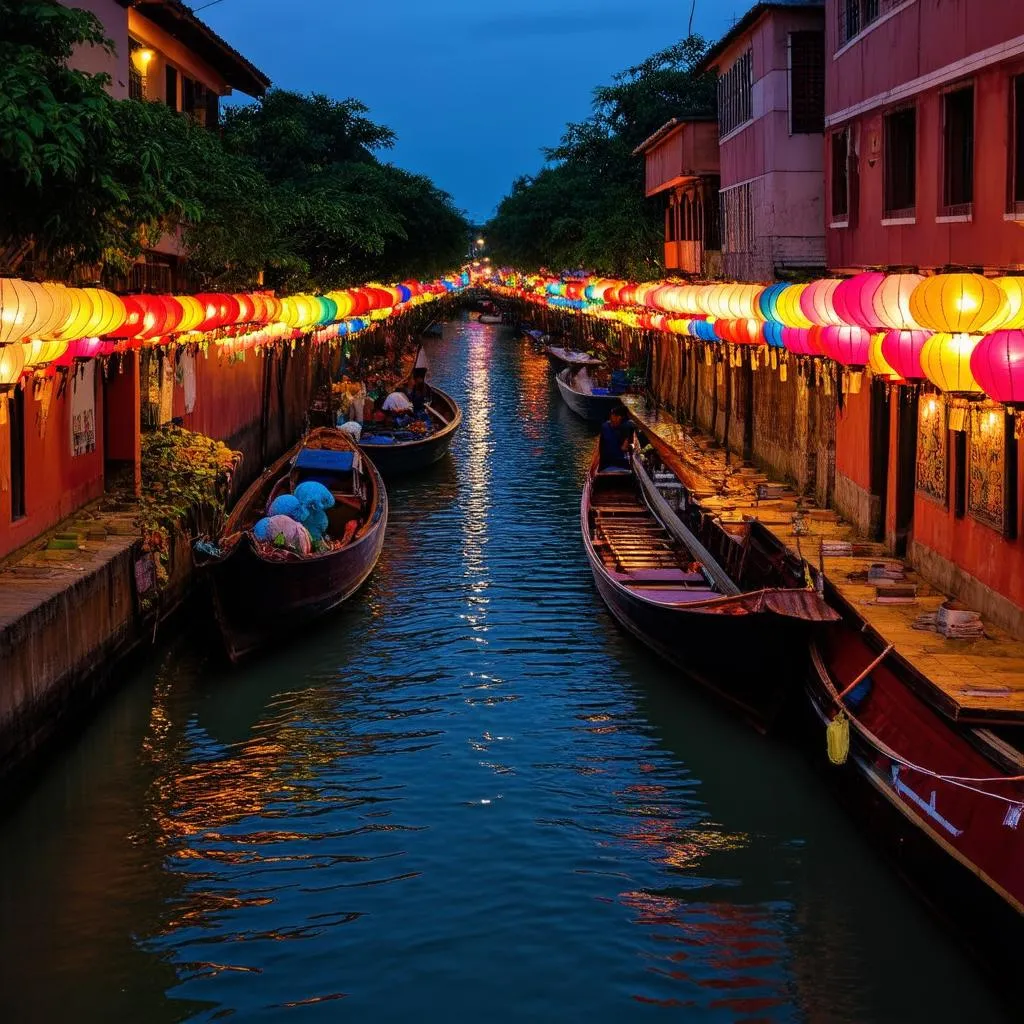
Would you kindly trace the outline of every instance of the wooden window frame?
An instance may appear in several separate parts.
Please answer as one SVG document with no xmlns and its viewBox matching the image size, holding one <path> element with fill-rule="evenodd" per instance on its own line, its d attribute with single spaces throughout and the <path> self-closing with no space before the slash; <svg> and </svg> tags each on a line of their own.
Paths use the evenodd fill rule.
<svg viewBox="0 0 1024 1024">
<path fill-rule="evenodd" d="M 882 147 L 883 163 L 883 219 L 888 220 L 916 218 L 918 196 L 917 183 L 918 147 L 919 122 L 916 103 L 897 107 L 887 111 L 883 116 L 882 129 L 883 143 Z M 913 204 L 900 206 L 890 205 L 891 194 L 890 177 L 892 167 L 890 149 L 891 145 L 890 128 L 891 118 L 912 112 L 914 120 L 913 143 L 914 148 L 912 177 L 913 187 Z"/>
<path fill-rule="evenodd" d="M 976 164 L 977 142 L 976 134 L 978 97 L 975 82 L 971 80 L 959 82 L 943 90 L 940 96 L 940 126 L 939 193 L 940 201 L 938 217 L 943 218 L 968 219 L 973 216 L 976 176 Z M 949 98 L 970 91 L 971 98 L 970 111 L 970 199 L 953 202 L 952 189 L 953 169 L 949 162 L 951 155 L 949 116 Z"/>
</svg>

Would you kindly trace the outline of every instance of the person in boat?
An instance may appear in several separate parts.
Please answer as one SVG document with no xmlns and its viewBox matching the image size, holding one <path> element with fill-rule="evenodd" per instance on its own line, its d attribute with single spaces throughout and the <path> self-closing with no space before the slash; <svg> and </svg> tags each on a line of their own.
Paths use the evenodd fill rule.
<svg viewBox="0 0 1024 1024">
<path fill-rule="evenodd" d="M 599 441 L 599 470 L 612 469 L 627 470 L 629 466 L 627 452 L 632 441 L 634 430 L 626 407 L 620 403 L 612 407 L 607 420 L 602 424 Z"/>
<path fill-rule="evenodd" d="M 406 388 L 406 393 L 412 403 L 414 415 L 419 416 L 425 412 L 425 407 L 432 399 L 432 392 L 426 381 L 426 367 L 415 367 L 412 372 L 412 383 Z"/>
</svg>

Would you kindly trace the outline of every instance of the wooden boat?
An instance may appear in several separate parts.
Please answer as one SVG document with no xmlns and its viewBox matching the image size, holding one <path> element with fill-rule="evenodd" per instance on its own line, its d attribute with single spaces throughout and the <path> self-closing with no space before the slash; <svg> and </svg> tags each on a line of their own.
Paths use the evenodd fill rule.
<svg viewBox="0 0 1024 1024">
<path fill-rule="evenodd" d="M 427 407 L 433 426 L 431 433 L 418 436 L 402 430 L 367 427 L 359 446 L 386 477 L 419 470 L 438 462 L 447 453 L 453 437 L 462 421 L 462 410 L 451 396 L 436 387 L 431 387 L 432 398 Z"/>
<path fill-rule="evenodd" d="M 552 366 L 559 370 L 572 366 L 577 367 L 594 367 L 602 365 L 601 361 L 584 352 L 575 351 L 558 346 L 546 345 L 543 350 Z"/>
<path fill-rule="evenodd" d="M 490 325 L 501 324 L 504 322 L 504 318 L 502 314 L 498 313 L 489 313 L 485 312 L 480 314 L 478 318 L 479 322 L 483 324 L 492 324 Z"/>
<path fill-rule="evenodd" d="M 893 855 L 901 871 L 940 914 L 954 924 L 956 934 L 980 956 L 981 963 L 1005 983 L 1016 976 L 1024 943 L 1024 723 L 1019 716 L 1009 725 L 1002 713 L 953 707 L 945 695 L 886 642 L 831 584 L 825 583 L 825 595 L 842 616 L 841 623 L 823 630 L 813 641 L 807 694 L 813 728 L 809 742 L 824 754 L 826 725 L 842 707 L 849 720 L 849 755 L 844 765 L 826 769 L 870 826 L 870 834 Z"/>
<path fill-rule="evenodd" d="M 770 729 L 788 702 L 799 692 L 799 681 L 804 674 L 809 628 L 837 617 L 815 593 L 804 588 L 802 566 L 761 557 L 762 543 L 754 527 L 747 535 L 742 581 L 731 578 L 674 515 L 642 461 L 636 457 L 630 471 L 599 470 L 596 455 L 581 497 L 581 524 L 584 544 L 596 587 L 612 614 L 624 628 L 695 681 L 737 707 L 761 730 Z"/>
<path fill-rule="evenodd" d="M 196 562 L 211 584 L 214 612 L 229 658 L 234 662 L 274 639 L 285 639 L 298 628 L 340 605 L 359 588 L 373 570 L 382 548 L 388 516 L 388 501 L 382 478 L 373 463 L 360 453 L 346 433 L 327 427 L 315 429 L 263 473 L 242 496 L 227 521 L 216 556 L 195 552 Z M 305 479 L 320 479 L 333 493 L 337 504 L 327 511 L 329 537 L 350 537 L 338 548 L 304 556 L 276 550 L 268 554 L 250 532 L 277 495 L 290 492 Z"/>
<path fill-rule="evenodd" d="M 606 419 L 611 409 L 621 402 L 621 395 L 610 394 L 607 389 L 591 388 L 588 383 L 585 391 L 580 385 L 579 372 L 584 367 L 576 366 L 569 366 L 555 375 L 555 379 L 562 398 L 572 411 L 590 422 L 601 423 Z"/>
</svg>

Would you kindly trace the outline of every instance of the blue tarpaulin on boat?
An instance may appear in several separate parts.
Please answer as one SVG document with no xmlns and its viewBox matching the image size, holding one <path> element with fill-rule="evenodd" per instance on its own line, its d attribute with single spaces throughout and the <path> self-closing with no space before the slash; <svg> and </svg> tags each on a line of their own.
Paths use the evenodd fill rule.
<svg viewBox="0 0 1024 1024">
<path fill-rule="evenodd" d="M 353 468 L 354 453 L 350 451 L 339 451 L 303 448 L 298 454 L 295 461 L 296 468 L 314 471 L 351 472 Z"/>
</svg>

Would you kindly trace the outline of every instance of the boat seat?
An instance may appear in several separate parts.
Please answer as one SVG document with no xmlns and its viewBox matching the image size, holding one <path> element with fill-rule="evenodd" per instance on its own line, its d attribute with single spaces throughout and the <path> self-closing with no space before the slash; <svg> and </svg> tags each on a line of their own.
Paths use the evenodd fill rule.
<svg viewBox="0 0 1024 1024">
<path fill-rule="evenodd" d="M 702 573 L 698 572 L 689 572 L 679 568 L 666 568 L 662 569 L 648 569 L 636 570 L 628 573 L 629 578 L 625 583 L 664 583 L 701 584 L 706 586 L 707 582 Z"/>
</svg>

